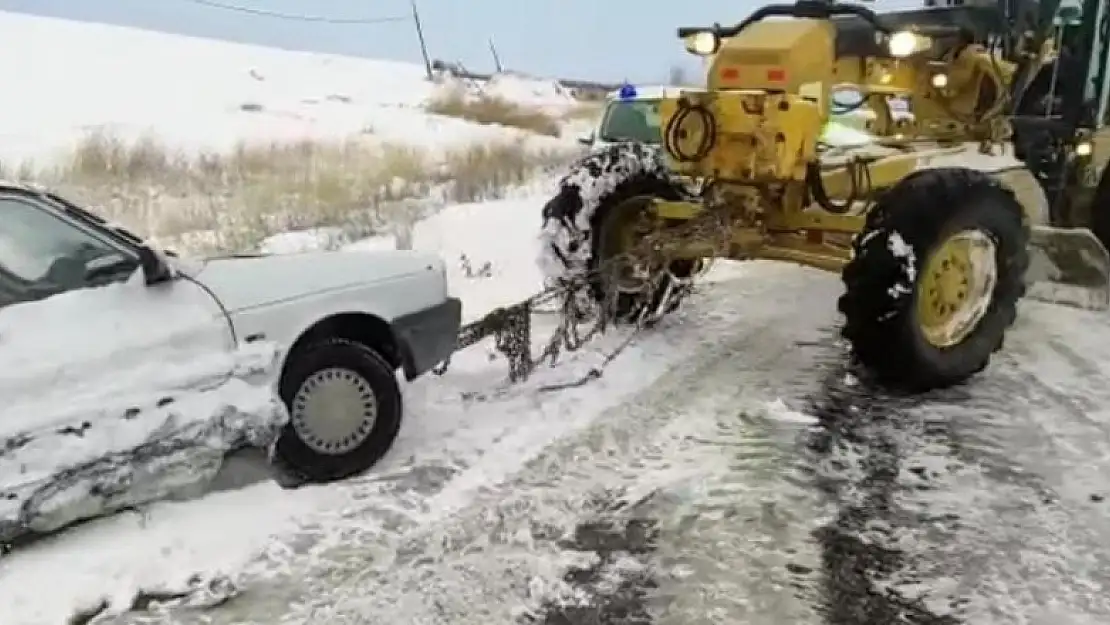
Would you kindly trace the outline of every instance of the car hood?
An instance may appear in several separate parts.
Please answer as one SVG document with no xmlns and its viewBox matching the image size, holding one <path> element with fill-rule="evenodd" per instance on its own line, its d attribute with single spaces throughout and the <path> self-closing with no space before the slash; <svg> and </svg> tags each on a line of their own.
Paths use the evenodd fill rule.
<svg viewBox="0 0 1110 625">
<path fill-rule="evenodd" d="M 275 255 L 242 255 L 212 258 L 193 264 L 180 264 L 182 270 L 211 290 L 230 313 L 240 310 L 330 291 L 335 291 L 421 273 L 442 272 L 444 264 L 438 255 L 413 251 L 354 251 L 310 252 Z"/>
</svg>

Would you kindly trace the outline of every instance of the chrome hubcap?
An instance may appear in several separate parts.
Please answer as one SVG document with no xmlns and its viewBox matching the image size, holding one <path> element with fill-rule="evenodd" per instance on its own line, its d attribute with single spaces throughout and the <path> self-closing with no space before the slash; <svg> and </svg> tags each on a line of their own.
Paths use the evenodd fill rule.
<svg viewBox="0 0 1110 625">
<path fill-rule="evenodd" d="M 303 382 L 293 399 L 291 409 L 291 422 L 295 431 L 308 447 L 319 453 L 334 455 L 348 453 L 361 445 L 370 434 L 377 417 L 378 403 L 369 382 L 356 372 L 342 368 L 329 368 L 318 371 Z"/>
</svg>

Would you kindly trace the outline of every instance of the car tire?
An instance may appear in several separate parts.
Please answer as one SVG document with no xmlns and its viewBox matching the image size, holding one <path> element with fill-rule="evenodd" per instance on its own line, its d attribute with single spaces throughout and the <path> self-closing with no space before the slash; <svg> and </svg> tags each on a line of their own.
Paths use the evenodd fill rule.
<svg viewBox="0 0 1110 625">
<path fill-rule="evenodd" d="M 318 341 L 298 349 L 291 355 L 279 382 L 279 394 L 291 416 L 275 444 L 274 457 L 283 469 L 293 472 L 304 481 L 322 483 L 343 479 L 367 470 L 379 461 L 391 447 L 399 432 L 403 412 L 402 397 L 394 369 L 380 353 L 365 345 L 338 337 Z"/>
</svg>

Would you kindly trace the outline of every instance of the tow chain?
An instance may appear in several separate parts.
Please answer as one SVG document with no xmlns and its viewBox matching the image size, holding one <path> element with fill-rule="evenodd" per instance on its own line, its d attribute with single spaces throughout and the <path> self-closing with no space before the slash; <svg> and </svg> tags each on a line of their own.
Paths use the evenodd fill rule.
<svg viewBox="0 0 1110 625">
<path fill-rule="evenodd" d="M 707 211 L 682 225 L 660 230 L 646 237 L 633 249 L 608 259 L 591 271 L 559 279 L 556 284 L 518 303 L 496 308 L 478 320 L 460 328 L 455 352 L 460 351 L 492 336 L 496 351 L 507 358 L 511 385 L 527 380 L 540 364 L 555 365 L 561 354 L 576 351 L 607 330 L 616 307 L 616 293 L 611 293 L 605 302 L 595 302 L 590 292 L 592 282 L 615 268 L 619 263 L 638 258 L 650 258 L 652 267 L 669 267 L 668 250 L 679 238 L 696 237 L 700 241 L 714 242 L 715 256 L 721 256 L 728 246 L 729 227 L 717 213 Z M 628 336 L 600 362 L 577 380 L 538 387 L 540 392 L 551 392 L 582 386 L 601 377 L 604 370 L 646 330 L 652 327 L 682 299 L 692 291 L 695 277 L 679 278 L 663 269 L 642 283 L 641 301 L 654 301 L 654 306 L 642 306 Z M 532 353 L 532 316 L 540 305 L 557 302 L 558 325 L 538 355 Z M 435 375 L 445 375 L 452 361 L 449 357 L 432 370 Z M 662 280 L 666 280 L 662 296 L 654 298 Z M 698 275 L 708 269 L 707 264 Z"/>
</svg>

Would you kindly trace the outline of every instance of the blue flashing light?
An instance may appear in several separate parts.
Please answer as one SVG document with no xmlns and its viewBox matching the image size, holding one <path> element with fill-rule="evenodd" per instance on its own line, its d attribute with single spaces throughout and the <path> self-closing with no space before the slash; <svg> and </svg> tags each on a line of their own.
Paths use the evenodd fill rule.
<svg viewBox="0 0 1110 625">
<path fill-rule="evenodd" d="M 620 89 L 618 96 L 621 100 L 628 100 L 636 98 L 637 94 L 635 87 L 630 84 L 625 83 Z"/>
</svg>

